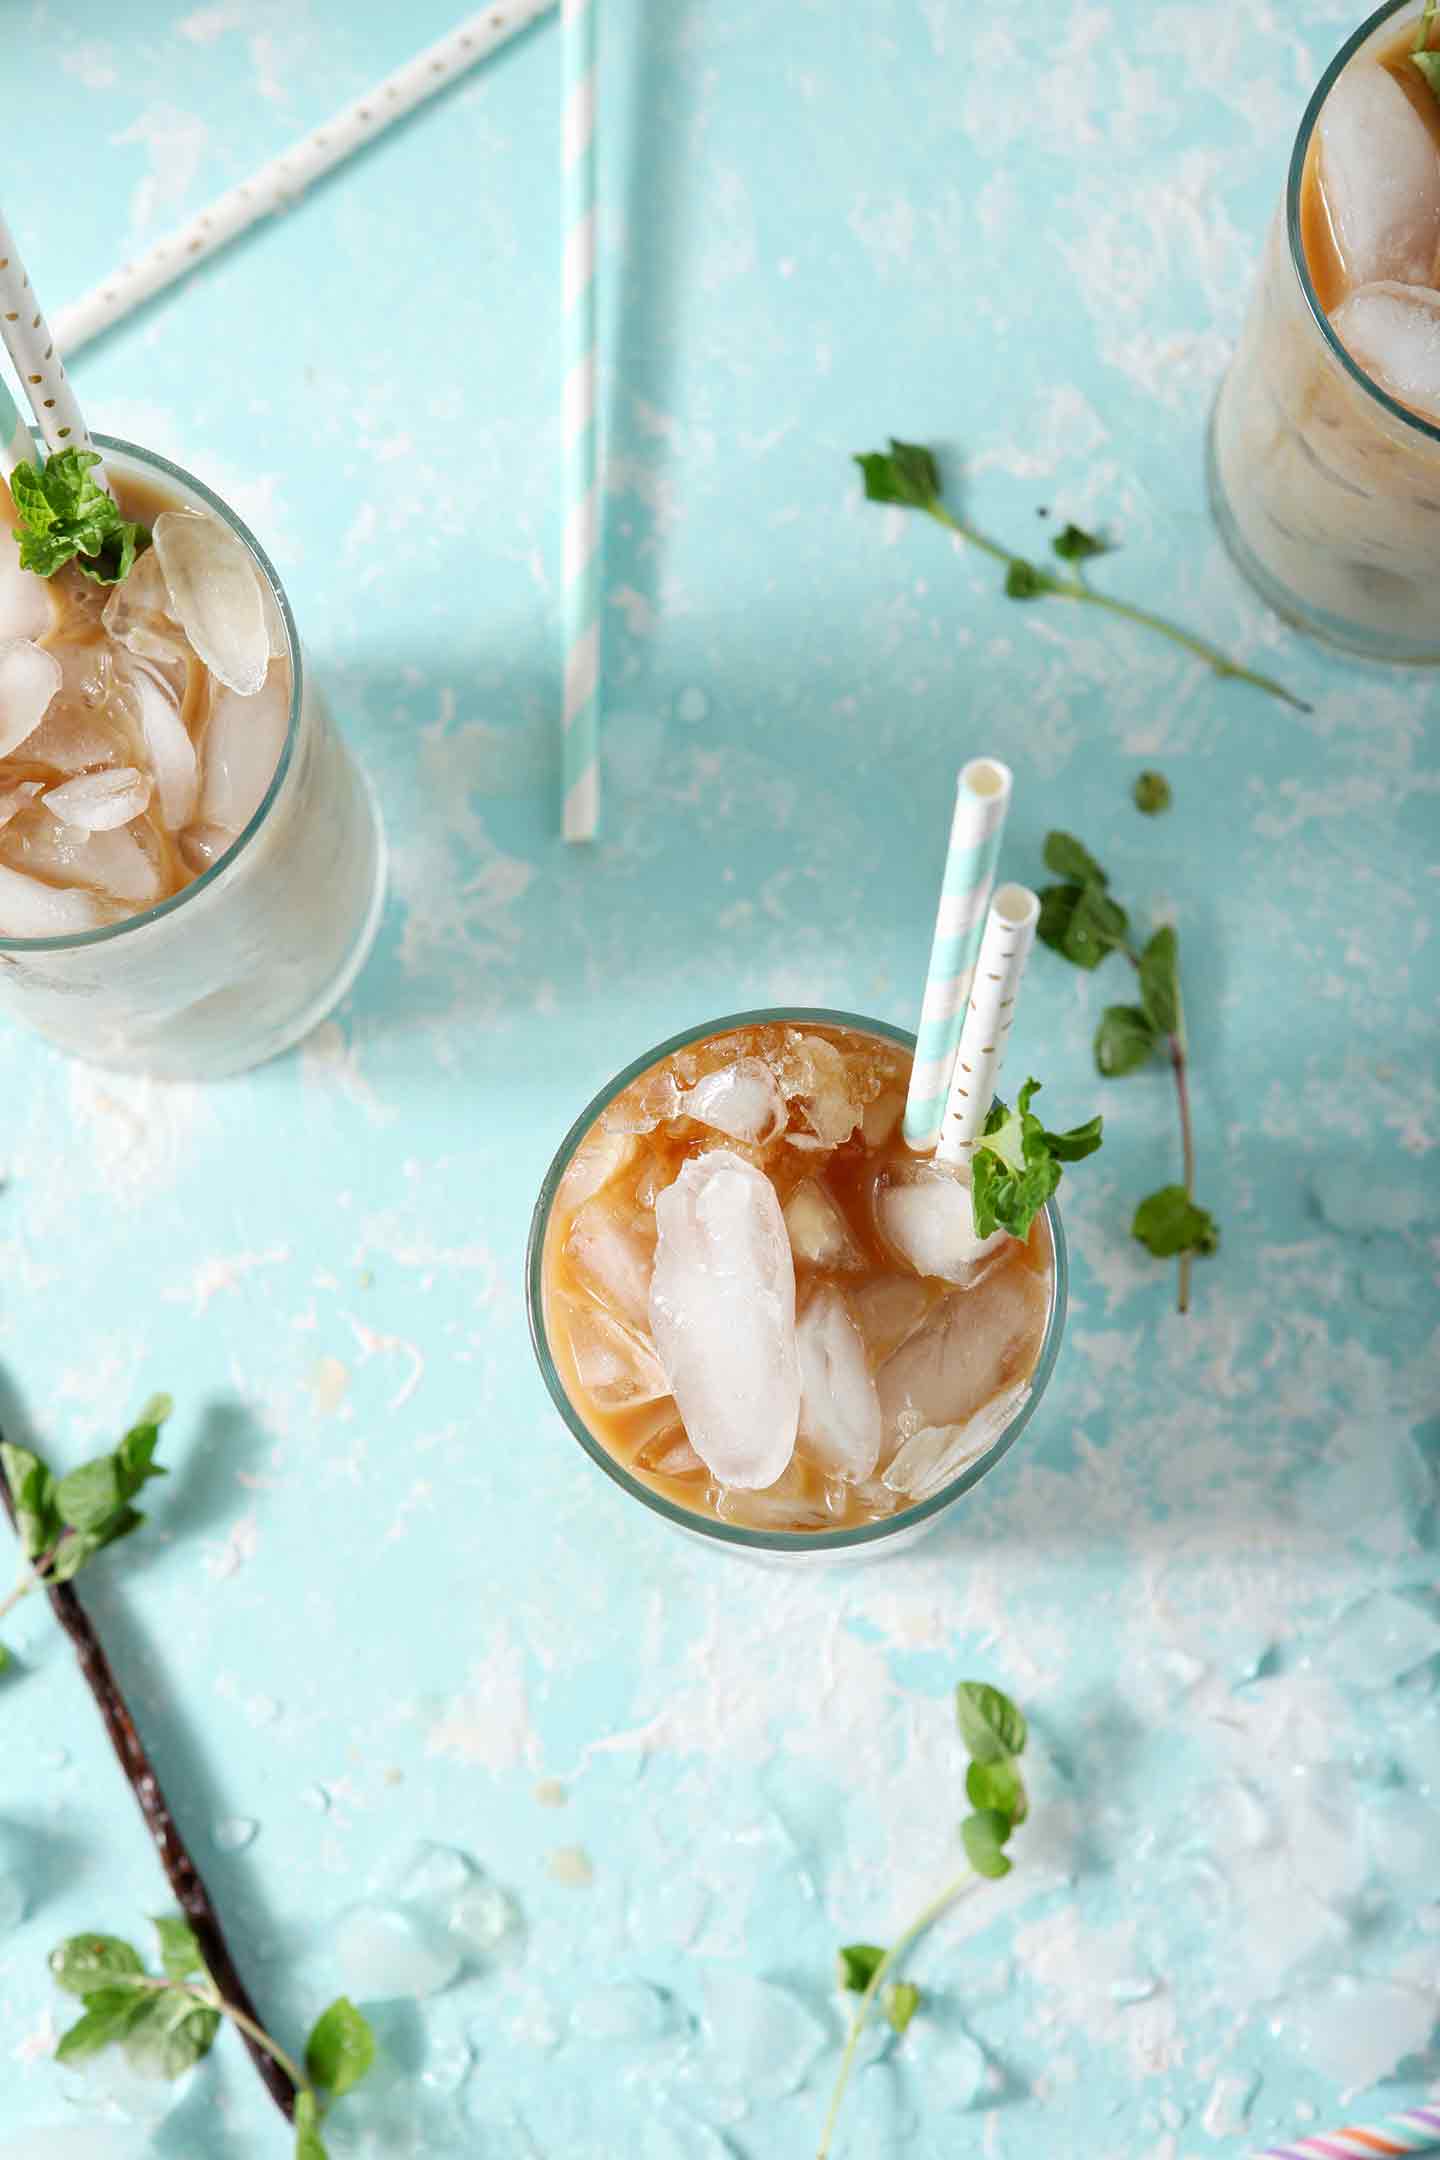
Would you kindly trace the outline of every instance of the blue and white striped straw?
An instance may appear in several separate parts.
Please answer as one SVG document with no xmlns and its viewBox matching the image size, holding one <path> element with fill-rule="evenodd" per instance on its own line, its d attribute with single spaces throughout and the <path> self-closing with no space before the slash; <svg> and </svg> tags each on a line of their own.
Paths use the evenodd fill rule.
<svg viewBox="0 0 1440 2160">
<path fill-rule="evenodd" d="M 927 977 L 903 1129 L 908 1146 L 917 1151 L 930 1151 L 938 1140 L 1013 785 L 1011 770 L 997 759 L 984 757 L 972 760 L 961 769 Z"/>
<path fill-rule="evenodd" d="M 566 841 L 588 841 L 596 834 L 599 804 L 598 743 L 599 639 L 600 635 L 598 458 L 597 453 L 596 165 L 595 136 L 597 0 L 562 0 L 562 39 L 565 94 L 563 127 L 564 263 L 564 352 L 563 429 L 564 453 L 563 613 L 565 658 L 562 765 L 563 831 Z"/>
<path fill-rule="evenodd" d="M 18 463 L 32 456 L 32 444 L 30 434 L 4 380 L 0 376 L 0 477 L 7 478 Z"/>
</svg>

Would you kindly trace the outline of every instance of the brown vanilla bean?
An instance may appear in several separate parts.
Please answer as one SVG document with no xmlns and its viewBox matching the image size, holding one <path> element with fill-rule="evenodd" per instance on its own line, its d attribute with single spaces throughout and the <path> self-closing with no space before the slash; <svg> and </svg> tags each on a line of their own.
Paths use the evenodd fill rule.
<svg viewBox="0 0 1440 2160">
<path fill-rule="evenodd" d="M 248 1991 L 235 1966 L 209 1893 L 179 1830 L 95 1630 L 71 1583 L 45 1586 L 55 1616 L 74 1646 L 80 1668 L 95 1700 L 116 1753 L 156 1847 L 174 1895 L 195 1936 L 204 1964 L 222 2000 L 265 2029 Z M 293 2119 L 296 2089 L 288 2073 L 238 2025 L 237 2029 L 260 2078 L 287 2120 Z M 19 1531 L 7 1478 L 0 1467 L 0 1498 L 12 1527 Z"/>
</svg>

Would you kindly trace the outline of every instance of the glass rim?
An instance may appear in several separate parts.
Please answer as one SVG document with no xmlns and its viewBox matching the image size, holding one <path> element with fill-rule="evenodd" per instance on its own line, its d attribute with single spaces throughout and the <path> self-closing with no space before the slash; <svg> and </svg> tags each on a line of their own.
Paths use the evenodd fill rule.
<svg viewBox="0 0 1440 2160">
<path fill-rule="evenodd" d="M 1032 1417 L 1049 1384 L 1063 1335 L 1068 1299 L 1068 1257 L 1062 1222 L 1052 1195 L 1044 1209 L 1053 1254 L 1050 1310 L 1026 1400 L 994 1442 L 937 1493 L 872 1523 L 826 1531 L 772 1531 L 731 1524 L 675 1503 L 632 1474 L 589 1430 L 565 1388 L 549 1346 L 544 1317 L 543 1273 L 546 1232 L 558 1187 L 578 1145 L 616 1096 L 659 1061 L 688 1045 L 734 1029 L 771 1023 L 841 1027 L 878 1036 L 914 1052 L 914 1033 L 873 1017 L 824 1008 L 779 1007 L 758 1009 L 720 1017 L 686 1029 L 637 1057 L 593 1097 L 565 1134 L 548 1167 L 532 1215 L 525 1257 L 526 1306 L 531 1344 L 548 1391 L 569 1430 L 588 1456 L 624 1493 L 679 1528 L 742 1551 L 795 1555 L 854 1552 L 877 1546 L 932 1519 L 972 1488 L 1007 1455 Z"/>
<path fill-rule="evenodd" d="M 1324 71 L 1306 107 L 1292 151 L 1285 194 L 1286 229 L 1290 258 L 1305 302 L 1325 345 L 1346 374 L 1387 413 L 1423 439 L 1440 444 L 1440 426 L 1427 420 L 1387 392 L 1360 366 L 1337 336 L 1315 290 L 1304 251 L 1300 219 L 1301 190 L 1311 142 L 1323 106 L 1342 70 L 1382 25 L 1415 4 L 1415 0 L 1384 0 L 1352 33 Z"/>
<path fill-rule="evenodd" d="M 20 955 L 101 947 L 177 912 L 221 877 L 239 858 L 265 822 L 293 761 L 303 696 L 303 663 L 297 630 L 287 594 L 270 558 L 242 518 L 196 476 L 158 453 L 122 438 L 96 433 L 91 438 L 98 449 L 123 456 L 176 481 L 203 501 L 243 542 L 273 594 L 285 628 L 291 666 L 291 692 L 286 737 L 269 784 L 256 810 L 222 856 L 177 893 L 121 920 L 84 931 L 33 938 L 0 937 L 0 953 Z M 31 429 L 32 436 L 40 446 L 39 430 Z"/>
</svg>

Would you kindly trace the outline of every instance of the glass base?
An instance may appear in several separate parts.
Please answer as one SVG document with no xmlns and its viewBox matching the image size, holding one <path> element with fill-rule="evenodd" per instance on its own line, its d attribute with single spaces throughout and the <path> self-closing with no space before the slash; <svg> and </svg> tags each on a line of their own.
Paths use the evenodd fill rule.
<svg viewBox="0 0 1440 2160">
<path fill-rule="evenodd" d="M 1241 534 L 1232 513 L 1220 477 L 1216 445 L 1217 396 L 1206 430 L 1206 477 L 1208 501 L 1215 526 L 1233 564 L 1266 605 L 1285 622 L 1325 645 L 1353 656 L 1390 665 L 1433 666 L 1440 663 L 1440 645 L 1406 640 L 1392 632 L 1372 630 L 1309 604 L 1269 571 Z"/>
</svg>

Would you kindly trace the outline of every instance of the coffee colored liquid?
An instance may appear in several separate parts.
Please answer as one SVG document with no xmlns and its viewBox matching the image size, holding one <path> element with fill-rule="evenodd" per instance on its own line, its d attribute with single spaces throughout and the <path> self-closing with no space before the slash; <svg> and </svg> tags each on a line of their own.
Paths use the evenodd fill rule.
<svg viewBox="0 0 1440 2160">
<path fill-rule="evenodd" d="M 588 1331 L 596 1308 L 637 1338 L 648 1341 L 646 1295 L 656 1242 L 655 1200 L 688 1159 L 718 1146 L 746 1157 L 769 1178 L 792 1229 L 798 1313 L 827 1285 L 843 1293 L 864 1339 L 867 1362 L 876 1375 L 947 1298 L 972 1298 L 979 1327 L 1001 1310 L 1021 1316 L 992 1361 L 997 1394 L 1027 1381 L 1040 1355 L 1053 1295 L 1052 1246 L 1043 1216 L 1025 1244 L 1013 1240 L 986 1261 L 972 1289 L 919 1274 L 886 1244 L 876 1221 L 875 1195 L 890 1174 L 915 1165 L 899 1133 L 911 1054 L 888 1040 L 847 1030 L 770 1024 L 706 1039 L 652 1068 L 614 1101 L 579 1145 L 550 1215 L 544 1251 L 545 1330 L 566 1391 L 590 1433 L 631 1473 L 676 1505 L 738 1525 L 799 1533 L 846 1528 L 882 1519 L 913 1502 L 884 1483 L 886 1463 L 897 1451 L 889 1434 L 874 1476 L 856 1484 L 827 1471 L 800 1440 L 788 1471 L 772 1487 L 757 1491 L 727 1489 L 716 1481 L 690 1445 L 676 1405 L 668 1393 L 632 1405 L 599 1399 L 581 1380 L 574 1338 Z M 647 1131 L 632 1130 L 672 1102 L 671 1082 L 681 1090 L 741 1057 L 761 1059 L 778 1078 L 788 1114 L 785 1130 L 763 1147 L 742 1142 L 683 1114 L 659 1117 Z M 812 1237 L 817 1187 L 819 1217 L 832 1202 L 843 1229 L 841 1264 L 806 1256 L 836 1244 L 834 1236 Z M 583 1254 L 612 1225 L 619 1234 L 605 1281 Z"/>
<path fill-rule="evenodd" d="M 1349 288 L 1343 269 L 1320 174 L 1319 133 L 1310 140 L 1303 173 L 1300 200 L 1301 238 L 1309 273 L 1321 306 L 1328 315 L 1345 299 Z M 1409 57 L 1415 49 L 1417 22 L 1412 18 L 1374 58 L 1396 82 L 1440 146 L 1440 104 Z M 1433 31 L 1430 44 L 1440 43 Z"/>
</svg>

